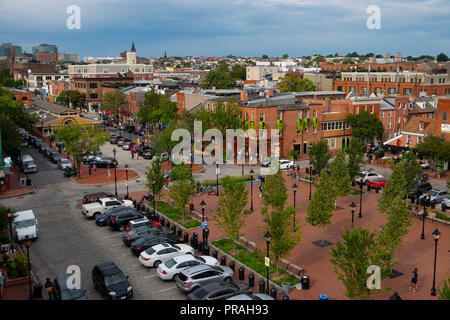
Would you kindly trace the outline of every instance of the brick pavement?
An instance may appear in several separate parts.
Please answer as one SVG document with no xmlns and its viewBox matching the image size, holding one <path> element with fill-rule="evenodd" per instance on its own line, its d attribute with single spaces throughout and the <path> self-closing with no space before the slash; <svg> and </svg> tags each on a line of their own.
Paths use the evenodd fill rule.
<svg viewBox="0 0 450 320">
<path fill-rule="evenodd" d="M 293 192 L 291 188 L 295 181 L 298 186 L 296 200 L 297 207 L 296 220 L 300 225 L 300 231 L 303 237 L 301 241 L 293 250 L 289 260 L 305 269 L 305 275 L 310 276 L 310 290 L 302 290 L 292 289 L 289 294 L 291 299 L 308 299 L 317 300 L 320 294 L 327 294 L 330 299 L 345 299 L 345 288 L 333 270 L 333 266 L 329 261 L 330 257 L 329 253 L 337 240 L 342 240 L 342 228 L 349 228 L 351 224 L 351 212 L 349 206 L 353 200 L 358 206 L 355 212 L 355 227 L 362 226 L 374 231 L 386 223 L 386 216 L 376 210 L 377 200 L 381 193 L 377 194 L 373 191 L 363 195 L 362 218 L 356 217 L 359 210 L 359 196 L 350 195 L 337 200 L 337 207 L 343 208 L 334 212 L 331 225 L 328 229 L 324 230 L 309 225 L 305 219 L 310 186 L 305 182 L 297 182 L 290 177 L 286 177 L 284 172 L 285 181 L 289 194 L 288 204 L 293 205 Z M 414 222 L 404 240 L 403 247 L 396 252 L 395 258 L 398 263 L 394 268 L 404 274 L 394 279 L 382 280 L 382 287 L 391 287 L 392 290 L 375 295 L 375 299 L 388 299 L 396 290 L 403 299 L 437 299 L 429 294 L 432 286 L 434 250 L 434 241 L 431 234 L 437 226 L 442 234 L 438 247 L 438 258 L 436 280 L 436 287 L 439 288 L 441 284 L 450 275 L 450 263 L 448 250 L 449 236 L 448 226 L 426 221 L 425 228 L 426 240 L 420 239 L 422 224 L 421 220 L 414 218 Z M 265 250 L 265 241 L 263 235 L 265 231 L 263 218 L 260 212 L 261 202 L 258 188 L 253 186 L 254 211 L 247 219 L 246 225 L 241 231 L 243 236 L 254 242 L 260 250 Z M 192 199 L 197 211 L 200 207 L 200 203 L 203 199 L 207 203 L 205 214 L 208 218 L 208 227 L 210 231 L 209 241 L 213 241 L 223 237 L 223 233 L 219 229 L 212 217 L 217 208 L 218 197 L 214 195 L 203 194 Z M 408 290 L 412 271 L 415 266 L 419 271 L 419 291 L 414 294 Z M 323 239 L 333 242 L 333 246 L 322 248 L 315 246 L 312 242 Z M 163 191 L 161 196 L 165 201 L 169 199 L 168 191 Z M 140 198 L 144 192 L 140 192 L 132 197 Z M 250 196 L 247 208 L 250 209 Z M 201 229 L 194 230 L 201 234 Z"/>
</svg>

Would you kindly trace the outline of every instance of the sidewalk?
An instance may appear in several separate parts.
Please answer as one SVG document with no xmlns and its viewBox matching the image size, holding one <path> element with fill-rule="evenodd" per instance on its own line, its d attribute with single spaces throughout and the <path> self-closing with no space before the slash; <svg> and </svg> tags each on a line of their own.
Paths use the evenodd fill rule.
<svg viewBox="0 0 450 320">
<path fill-rule="evenodd" d="M 31 193 L 34 191 L 34 187 L 32 185 L 28 186 L 24 186 L 22 187 L 20 186 L 19 175 L 20 171 L 19 168 L 15 167 L 10 168 L 10 171 L 14 174 L 10 175 L 9 176 L 10 189 L 2 193 L 0 193 L 0 198 L 5 198 L 23 195 Z"/>
</svg>

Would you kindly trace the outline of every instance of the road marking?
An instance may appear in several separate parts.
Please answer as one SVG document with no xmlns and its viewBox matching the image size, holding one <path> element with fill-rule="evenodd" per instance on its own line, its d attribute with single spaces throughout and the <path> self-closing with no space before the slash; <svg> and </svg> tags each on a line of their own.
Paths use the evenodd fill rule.
<svg viewBox="0 0 450 320">
<path fill-rule="evenodd" d="M 156 294 L 170 290 L 177 288 L 177 286 L 172 286 L 174 287 L 171 287 L 157 291 L 156 293 L 155 291 Z"/>
</svg>

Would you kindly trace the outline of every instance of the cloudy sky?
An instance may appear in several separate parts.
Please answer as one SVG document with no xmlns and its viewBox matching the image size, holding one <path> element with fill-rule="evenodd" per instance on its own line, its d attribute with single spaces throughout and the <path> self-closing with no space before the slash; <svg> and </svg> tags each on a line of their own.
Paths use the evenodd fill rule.
<svg viewBox="0 0 450 320">
<path fill-rule="evenodd" d="M 279 56 L 286 53 L 292 56 L 319 54 L 358 52 L 390 53 L 401 52 L 404 56 L 428 54 L 433 55 L 443 52 L 450 56 L 450 0 L 226 0 L 31 0 L 0 0 L 0 42 L 11 42 L 21 46 L 29 53 L 32 46 L 42 43 L 56 44 L 61 52 L 75 52 L 83 56 L 118 56 L 121 51 L 129 50 L 133 40 L 139 56 L 150 57 L 163 56 L 166 49 L 169 56 L 225 56 L 229 54 L 244 56 L 260 56 L 264 54 Z M 81 11 L 81 30 L 69 30 L 66 25 L 69 14 L 65 12 L 70 5 L 78 5 Z M 367 19 L 371 15 L 365 11 L 372 5 L 380 7 L 381 29 L 370 30 L 367 26 Z"/>
</svg>

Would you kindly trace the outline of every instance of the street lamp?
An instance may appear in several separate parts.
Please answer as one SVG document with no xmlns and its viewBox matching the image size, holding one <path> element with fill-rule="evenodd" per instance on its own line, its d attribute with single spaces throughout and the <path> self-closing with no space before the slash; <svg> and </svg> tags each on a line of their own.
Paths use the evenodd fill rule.
<svg viewBox="0 0 450 320">
<path fill-rule="evenodd" d="M 310 160 L 309 164 L 310 180 L 309 196 L 309 200 L 311 200 L 311 196 L 312 180 L 312 163 Z"/>
<path fill-rule="evenodd" d="M 255 173 L 252 168 L 249 172 L 250 173 L 251 183 L 251 205 L 250 210 L 253 211 L 253 186 L 252 188 L 253 182 L 253 174 Z"/>
<path fill-rule="evenodd" d="M 218 163 L 216 163 L 216 196 L 219 196 L 218 181 L 219 177 L 218 179 L 219 175 L 219 170 Z"/>
<path fill-rule="evenodd" d="M 294 194 L 294 209 L 296 208 L 296 192 L 297 186 L 294 182 L 294 185 L 292 186 Z M 296 214 L 295 210 L 294 210 L 293 221 L 293 225 L 295 228 L 295 212 Z"/>
<path fill-rule="evenodd" d="M 436 269 L 437 251 L 437 245 L 441 234 L 437 228 L 436 228 L 432 234 L 434 238 L 435 242 L 435 250 L 434 265 L 433 284 L 431 291 L 431 295 L 434 296 L 436 296 L 435 279 L 436 273 Z"/>
<path fill-rule="evenodd" d="M 267 255 L 267 259 L 269 259 L 269 248 L 272 235 L 271 235 L 269 231 L 265 231 L 267 232 L 264 235 L 264 237 L 266 241 Z M 267 274 L 267 284 L 266 293 L 269 294 L 269 268 L 270 262 L 266 264 Z"/>
<path fill-rule="evenodd" d="M 32 300 L 32 290 L 31 271 L 31 267 L 30 262 L 29 249 L 31 245 L 31 240 L 29 236 L 27 235 L 25 238 L 24 243 L 26 247 L 27 251 L 28 270 L 29 274 L 29 300 Z"/>
<path fill-rule="evenodd" d="M 13 213 L 11 209 L 9 208 L 8 207 L 7 212 L 9 223 L 10 235 L 10 239 L 11 243 L 13 241 L 12 230 L 12 221 Z"/>
<path fill-rule="evenodd" d="M 128 166 L 126 163 L 125 165 L 124 168 L 125 166 L 126 176 L 126 185 L 127 189 L 126 198 L 129 199 L 129 195 L 128 182 Z"/>
<path fill-rule="evenodd" d="M 356 206 L 356 205 L 353 201 L 350 206 L 352 215 L 352 227 L 353 229 L 354 221 L 354 214 Z"/>
<path fill-rule="evenodd" d="M 202 213 L 202 222 L 204 222 L 204 215 L 205 211 L 206 203 L 203 199 L 200 204 L 201 205 Z"/>
<path fill-rule="evenodd" d="M 421 239 L 425 239 L 424 229 L 425 221 L 426 217 L 428 216 L 428 212 L 426 207 L 424 205 L 424 210 L 422 214 L 422 219 L 423 223 L 422 224 L 422 228 Z"/>
<path fill-rule="evenodd" d="M 116 171 L 116 167 L 113 163 L 114 167 L 114 171 L 115 187 L 115 195 L 117 198 L 117 182 Z M 115 148 L 113 149 L 114 159 L 114 164 L 116 161 L 116 152 L 117 152 Z"/>
<path fill-rule="evenodd" d="M 362 194 L 363 184 L 361 180 L 360 183 L 360 204 L 359 213 L 358 217 L 361 218 L 362 218 Z"/>
</svg>

